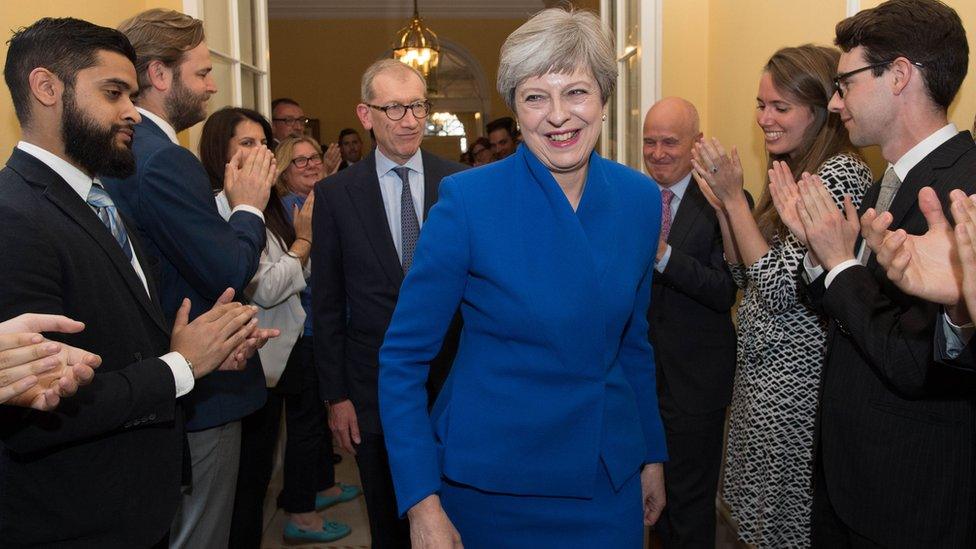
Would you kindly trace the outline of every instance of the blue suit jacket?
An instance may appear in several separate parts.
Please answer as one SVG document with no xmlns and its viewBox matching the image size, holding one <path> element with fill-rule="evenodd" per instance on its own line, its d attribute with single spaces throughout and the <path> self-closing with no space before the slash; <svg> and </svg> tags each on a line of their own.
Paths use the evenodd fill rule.
<svg viewBox="0 0 976 549">
<path fill-rule="evenodd" d="M 517 152 L 505 160 L 446 178 L 423 231 L 380 355 L 380 409 L 400 511 L 404 513 L 422 498 L 439 490 L 443 477 L 487 491 L 526 495 L 591 497 L 599 459 L 604 465 L 618 488 L 645 463 L 665 461 L 666 449 L 657 403 L 653 352 L 647 340 L 647 309 L 661 218 L 660 192 L 648 177 L 592 153 L 585 190 L 576 213 L 549 171 L 522 145 Z M 464 322 L 459 351 L 440 397 L 428 417 L 424 389 L 428 362 L 435 356 L 454 312 L 460 306 Z"/>
<path fill-rule="evenodd" d="M 147 253 L 159 259 L 161 307 L 170 324 L 184 297 L 191 299 L 191 320 L 211 308 L 221 293 L 228 287 L 233 287 L 239 296 L 256 271 L 266 236 L 264 223 L 257 216 L 247 212 L 237 212 L 226 223 L 217 211 L 208 177 L 201 163 L 190 151 L 171 142 L 163 130 L 146 118 L 134 128 L 133 150 L 136 162 L 136 173 L 125 180 L 102 178 L 103 183 L 119 209 L 135 222 Z M 267 395 L 259 363 L 253 360 L 243 372 L 215 372 L 196 381 L 193 391 L 183 399 L 187 417 L 187 429 L 191 431 L 206 429 L 239 419 L 262 406 Z"/>
</svg>

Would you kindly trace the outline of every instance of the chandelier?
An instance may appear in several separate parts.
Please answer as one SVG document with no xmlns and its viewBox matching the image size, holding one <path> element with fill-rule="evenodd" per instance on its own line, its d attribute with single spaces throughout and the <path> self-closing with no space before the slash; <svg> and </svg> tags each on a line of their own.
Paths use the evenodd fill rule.
<svg viewBox="0 0 976 549">
<path fill-rule="evenodd" d="M 432 83 L 439 60 L 440 47 L 437 35 L 426 26 L 420 16 L 416 0 L 414 0 L 414 14 L 409 24 L 397 33 L 393 46 L 393 57 L 398 60 L 420 71 L 428 81 L 428 88 L 433 89 Z"/>
</svg>

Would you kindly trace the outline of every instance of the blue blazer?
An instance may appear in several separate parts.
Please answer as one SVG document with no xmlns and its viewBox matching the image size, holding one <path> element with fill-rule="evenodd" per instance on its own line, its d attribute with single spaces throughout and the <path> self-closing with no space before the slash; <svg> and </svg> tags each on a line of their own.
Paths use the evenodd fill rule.
<svg viewBox="0 0 976 549">
<path fill-rule="evenodd" d="M 441 488 L 442 477 L 487 491 L 522 495 L 592 497 L 598 460 L 602 460 L 616 488 L 637 473 L 642 463 L 666 461 L 666 447 L 657 402 L 653 351 L 647 339 L 651 279 L 661 220 L 661 193 L 648 177 L 591 153 L 586 186 L 576 212 L 548 170 L 524 145 L 505 160 L 445 178 L 439 198 L 423 228 L 412 268 L 404 281 L 399 301 L 380 353 L 379 394 L 381 414 L 400 513 Z M 428 416 L 424 388 L 428 367 L 458 306 L 464 318 L 460 348 L 442 392 Z"/>
<path fill-rule="evenodd" d="M 119 209 L 134 221 L 147 253 L 158 261 L 159 276 L 161 308 L 171 325 L 184 296 L 191 300 L 190 320 L 211 308 L 221 293 L 228 287 L 233 287 L 239 297 L 256 271 L 266 238 L 265 226 L 261 219 L 251 213 L 237 212 L 226 222 L 217 211 L 208 175 L 199 160 L 188 150 L 171 142 L 163 130 L 146 117 L 135 128 L 133 147 L 137 171 L 125 180 L 100 178 Z M 264 378 L 259 362 L 254 361 L 242 372 L 214 372 L 196 381 L 193 391 L 182 399 L 187 418 L 187 429 L 191 431 L 203 430 L 237 420 L 264 405 L 266 397 Z"/>
</svg>

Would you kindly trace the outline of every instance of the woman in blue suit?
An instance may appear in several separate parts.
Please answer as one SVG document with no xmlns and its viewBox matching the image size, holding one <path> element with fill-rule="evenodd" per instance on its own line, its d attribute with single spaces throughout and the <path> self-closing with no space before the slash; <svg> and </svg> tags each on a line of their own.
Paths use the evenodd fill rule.
<svg viewBox="0 0 976 549">
<path fill-rule="evenodd" d="M 497 87 L 520 120 L 524 143 L 508 158 L 443 180 L 438 201 L 426 222 L 380 355 L 379 392 L 381 415 L 400 512 L 409 515 L 413 548 L 468 547 L 642 547 L 642 523 L 653 524 L 664 504 L 662 463 L 667 455 L 657 403 L 653 354 L 647 338 L 651 277 L 661 220 L 661 198 L 656 185 L 639 173 L 593 153 L 617 73 L 612 38 L 593 13 L 545 9 L 509 36 L 502 48 Z M 436 355 L 453 316 L 459 307 L 464 321 L 460 347 L 447 382 L 429 415 L 424 387 L 430 361 Z"/>
</svg>

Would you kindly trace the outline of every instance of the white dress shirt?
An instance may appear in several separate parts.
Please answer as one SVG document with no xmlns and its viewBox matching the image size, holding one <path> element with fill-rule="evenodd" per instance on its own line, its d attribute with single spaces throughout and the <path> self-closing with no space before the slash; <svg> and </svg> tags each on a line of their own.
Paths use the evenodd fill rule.
<svg viewBox="0 0 976 549">
<path fill-rule="evenodd" d="M 689 174 L 670 187 L 666 187 L 658 184 L 659 189 L 662 191 L 666 189 L 670 190 L 674 195 L 670 203 L 671 223 L 671 228 L 673 229 L 676 216 L 681 201 L 687 189 L 692 177 L 691 171 Z M 667 243 L 666 249 L 660 261 L 655 264 L 655 270 L 660 273 L 664 272 L 670 258 L 672 250 L 671 246 Z"/>
<path fill-rule="evenodd" d="M 375 156 L 377 175 L 388 222 L 398 256 L 402 263 L 401 208 L 401 198 L 402 180 L 393 169 L 402 166 L 387 157 L 377 147 Z M 423 208 L 425 195 L 424 186 L 424 170 L 421 151 L 419 149 L 403 166 L 409 168 L 409 178 L 410 189 L 419 225 L 422 229 L 423 221 Z"/>
<path fill-rule="evenodd" d="M 97 179 L 90 177 L 65 160 L 46 150 L 30 143 L 19 141 L 17 148 L 41 161 L 61 177 L 80 197 L 87 204 L 88 195 L 92 186 Z M 193 374 L 188 367 L 188 363 L 181 353 L 173 351 L 160 357 L 173 372 L 176 389 L 176 396 L 180 397 L 190 392 L 194 386 Z M 149 296 L 149 292 L 145 274 L 133 249 L 131 264 Z M 96 214 L 98 210 L 89 205 Z"/>
</svg>

